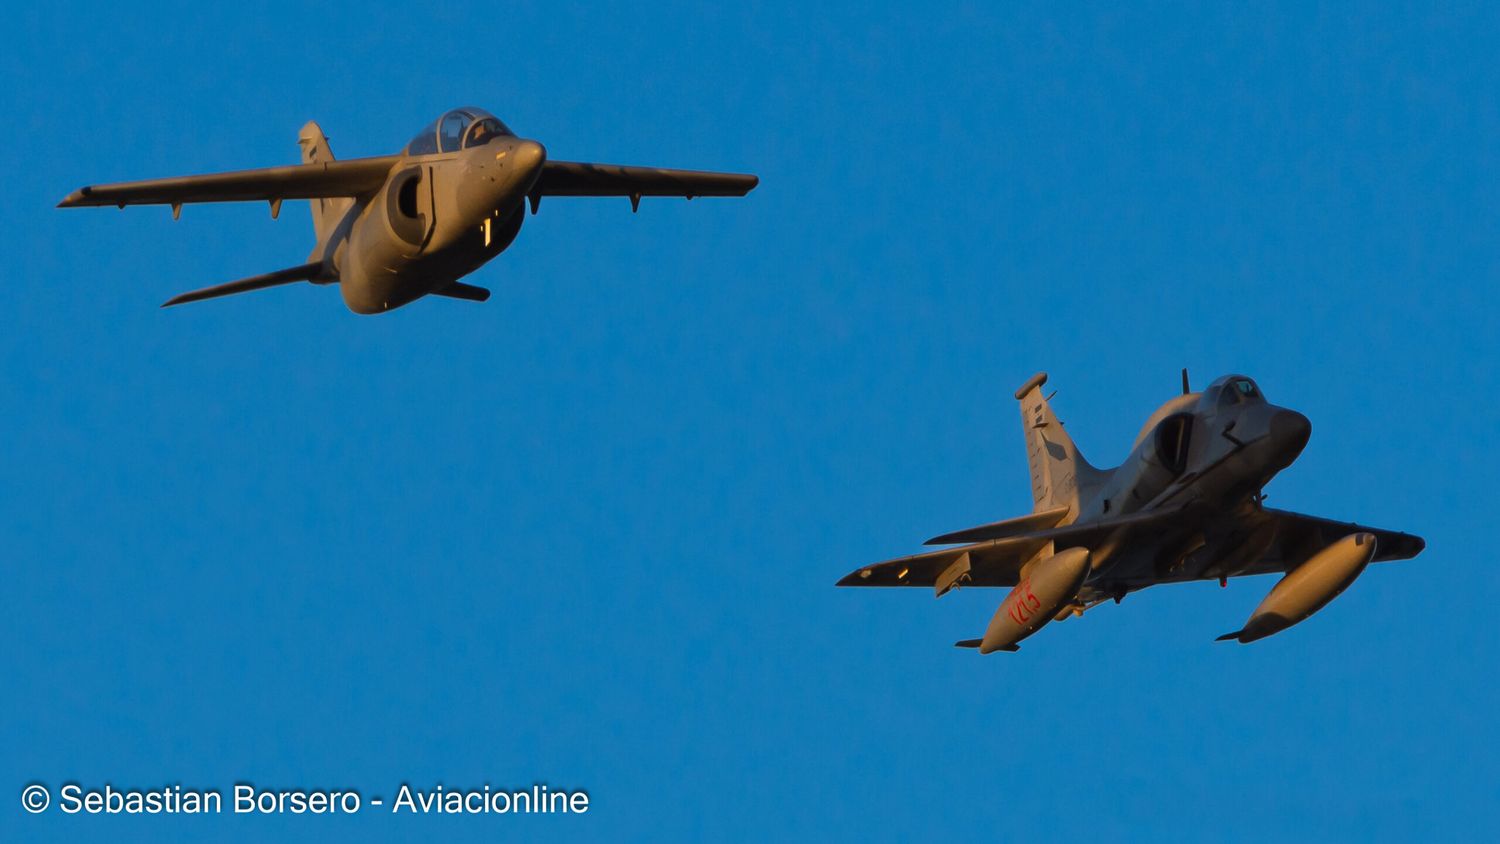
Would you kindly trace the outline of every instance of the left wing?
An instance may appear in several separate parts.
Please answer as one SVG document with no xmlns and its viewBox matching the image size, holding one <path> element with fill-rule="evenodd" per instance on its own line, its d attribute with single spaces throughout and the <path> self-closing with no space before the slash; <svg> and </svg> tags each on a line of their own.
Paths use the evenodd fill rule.
<svg viewBox="0 0 1500 844">
<path fill-rule="evenodd" d="M 643 196 L 682 196 L 690 199 L 699 196 L 744 196 L 758 185 L 758 177 L 748 174 L 723 173 L 547 160 L 544 165 L 543 171 L 531 193 L 534 199 L 543 196 L 630 196 L 634 201 Z"/>
<path fill-rule="evenodd" d="M 383 156 L 190 176 L 86 186 L 74 191 L 61 201 L 58 207 L 163 204 L 178 206 L 185 203 L 218 202 L 261 200 L 275 202 L 286 199 L 357 197 L 372 195 L 382 187 L 400 156 Z"/>
<path fill-rule="evenodd" d="M 1307 559 L 1311 554 L 1351 534 L 1363 532 L 1376 536 L 1376 552 L 1371 562 L 1397 561 L 1414 558 L 1425 549 L 1425 541 L 1420 537 L 1406 533 L 1375 528 L 1350 522 L 1343 522 L 1265 507 L 1261 513 L 1275 523 L 1275 538 L 1260 559 L 1239 574 L 1247 575 L 1284 572 Z"/>
</svg>

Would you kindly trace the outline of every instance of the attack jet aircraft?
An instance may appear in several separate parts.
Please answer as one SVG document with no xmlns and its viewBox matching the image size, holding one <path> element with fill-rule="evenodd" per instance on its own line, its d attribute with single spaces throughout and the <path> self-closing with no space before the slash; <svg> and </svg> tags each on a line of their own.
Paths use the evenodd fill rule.
<svg viewBox="0 0 1500 844">
<path fill-rule="evenodd" d="M 1028 515 L 938 536 L 925 544 L 958 546 L 862 567 L 840 580 L 838 586 L 933 588 L 937 597 L 962 586 L 1011 587 L 981 638 L 955 643 L 985 653 L 1018 650 L 1018 643 L 1048 623 L 1156 584 L 1215 579 L 1225 586 L 1229 577 L 1285 573 L 1240 629 L 1218 638 L 1246 643 L 1274 634 L 1312 615 L 1348 587 L 1369 563 L 1413 558 L 1426 546 L 1420 537 L 1264 507 L 1262 488 L 1300 455 L 1310 436 L 1311 423 L 1300 413 L 1270 404 L 1252 379 L 1237 374 L 1220 378 L 1200 393 L 1189 391 L 1187 371 L 1183 371 L 1183 393 L 1162 405 L 1145 423 L 1127 460 L 1116 469 L 1096 469 L 1084 459 L 1041 393 L 1047 374 L 1037 374 L 1016 391 L 1030 469 L 1034 511 Z"/>
<path fill-rule="evenodd" d="M 519 137 L 494 116 L 475 107 L 452 110 L 423 130 L 397 155 L 337 161 L 319 125 L 310 121 L 300 130 L 301 165 L 83 187 L 67 196 L 58 207 L 166 204 L 177 219 L 184 203 L 267 201 L 274 219 L 286 199 L 310 199 L 317 243 L 305 264 L 182 294 L 166 302 L 163 307 L 302 281 L 339 285 L 347 307 L 360 315 L 385 312 L 428 294 L 485 302 L 490 291 L 458 281 L 506 249 L 519 233 L 527 200 L 534 215 L 546 196 L 628 196 L 635 210 L 643 196 L 744 196 L 759 183 L 754 175 L 661 169 L 548 160 L 542 144 Z"/>
</svg>

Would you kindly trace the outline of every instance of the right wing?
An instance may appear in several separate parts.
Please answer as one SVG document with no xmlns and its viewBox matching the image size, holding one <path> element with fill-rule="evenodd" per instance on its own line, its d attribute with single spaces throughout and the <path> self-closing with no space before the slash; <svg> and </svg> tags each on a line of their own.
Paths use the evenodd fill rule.
<svg viewBox="0 0 1500 844">
<path fill-rule="evenodd" d="M 286 199 L 297 199 L 371 196 L 381 188 L 400 156 L 383 156 L 200 175 L 118 183 L 82 187 L 65 197 L 58 207 L 163 204 L 178 206 L 185 203 L 247 201 L 258 200 L 275 202 Z"/>
<path fill-rule="evenodd" d="M 1021 567 L 1048 543 L 1054 543 L 1057 550 L 1081 546 L 1093 549 L 1120 541 L 1129 531 L 1183 516 L 1180 508 L 1132 514 L 1114 519 L 1026 532 L 975 544 L 918 554 L 863 567 L 847 575 L 838 582 L 837 586 L 871 586 L 934 587 L 941 574 L 964 554 L 970 554 L 969 586 L 1014 586 L 1019 580 Z"/>
<path fill-rule="evenodd" d="M 910 556 L 862 567 L 839 580 L 836 586 L 885 587 L 934 587 L 939 576 L 967 552 L 970 556 L 969 585 L 984 586 L 1012 586 L 1019 582 L 1020 568 L 1041 545 L 1032 546 L 1020 540 L 1001 540 L 981 545 L 947 549 Z"/>
<path fill-rule="evenodd" d="M 1072 511 L 1067 506 L 1032 513 L 1027 515 L 954 532 L 935 537 L 926 541 L 924 545 L 940 545 L 978 542 L 986 540 L 1005 538 L 1030 532 L 1054 527 Z"/>
</svg>

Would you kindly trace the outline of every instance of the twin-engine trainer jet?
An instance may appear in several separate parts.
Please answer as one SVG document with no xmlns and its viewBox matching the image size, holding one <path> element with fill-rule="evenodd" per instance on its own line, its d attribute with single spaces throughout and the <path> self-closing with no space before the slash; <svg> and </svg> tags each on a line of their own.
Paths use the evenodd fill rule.
<svg viewBox="0 0 1500 844">
<path fill-rule="evenodd" d="M 1017 391 L 1031 475 L 1033 514 L 935 537 L 928 545 L 963 545 L 860 568 L 839 581 L 839 586 L 908 586 L 933 588 L 938 596 L 962 585 L 1011 587 L 981 638 L 956 643 L 986 653 L 1018 650 L 1018 643 L 1049 622 L 1155 584 L 1231 577 L 1277 572 L 1286 573 L 1239 630 L 1220 637 L 1246 643 L 1274 634 L 1310 616 L 1347 588 L 1369 563 L 1414 558 L 1426 545 L 1419 537 L 1263 507 L 1261 488 L 1297 458 L 1310 437 L 1311 425 L 1302 414 L 1269 404 L 1253 380 L 1235 375 L 1220 378 L 1201 393 L 1190 392 L 1185 370 L 1182 394 L 1165 403 L 1147 420 L 1126 463 L 1112 470 L 1098 470 L 1085 461 L 1040 392 L 1047 375 L 1038 373 Z"/>
<path fill-rule="evenodd" d="M 494 116 L 473 107 L 452 110 L 417 135 L 399 155 L 336 161 L 318 124 L 308 122 L 299 133 L 302 165 L 83 187 L 64 198 L 59 207 L 170 204 L 175 219 L 185 203 L 261 200 L 269 202 L 273 219 L 286 199 L 310 199 L 317 242 L 306 264 L 182 294 L 166 302 L 167 306 L 296 282 L 338 283 L 347 306 L 357 314 L 381 313 L 430 294 L 477 301 L 487 300 L 490 291 L 457 281 L 509 247 L 520 229 L 527 199 L 534 215 L 543 196 L 629 196 L 635 209 L 643 196 L 744 196 L 759 183 L 754 175 L 656 169 L 547 160 L 542 144 L 518 137 Z"/>
</svg>

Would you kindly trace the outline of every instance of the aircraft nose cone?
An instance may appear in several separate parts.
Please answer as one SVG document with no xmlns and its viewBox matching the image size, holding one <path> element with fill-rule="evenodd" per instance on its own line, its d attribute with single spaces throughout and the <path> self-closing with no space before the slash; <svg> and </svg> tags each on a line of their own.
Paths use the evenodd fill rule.
<svg viewBox="0 0 1500 844">
<path fill-rule="evenodd" d="M 522 140 L 517 142 L 513 148 L 512 153 L 518 165 L 525 168 L 534 168 L 539 166 L 546 160 L 546 151 L 542 144 L 531 140 Z"/>
<path fill-rule="evenodd" d="M 1311 422 L 1303 415 L 1294 411 L 1284 409 L 1276 411 L 1269 423 L 1269 434 L 1278 455 L 1288 464 L 1298 456 L 1309 440 L 1311 431 Z"/>
</svg>

